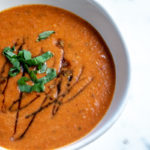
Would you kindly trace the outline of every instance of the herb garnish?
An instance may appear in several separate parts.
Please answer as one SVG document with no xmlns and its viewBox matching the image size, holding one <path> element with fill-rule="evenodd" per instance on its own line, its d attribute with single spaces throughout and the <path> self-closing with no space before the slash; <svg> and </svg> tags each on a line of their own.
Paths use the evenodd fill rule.
<svg viewBox="0 0 150 150">
<path fill-rule="evenodd" d="M 18 84 L 20 91 L 19 98 L 16 100 L 14 100 L 8 109 L 11 112 L 16 112 L 16 117 L 15 121 L 13 134 L 11 138 L 11 141 L 21 140 L 26 134 L 30 128 L 34 121 L 37 115 L 42 111 L 52 106 L 51 114 L 53 118 L 56 115 L 62 105 L 69 102 L 79 95 L 93 80 L 93 77 L 81 78 L 83 72 L 84 66 L 79 68 L 78 73 L 75 77 L 70 64 L 64 57 L 64 45 L 62 40 L 58 38 L 56 45 L 60 50 L 60 54 L 61 54 L 59 66 L 57 69 L 58 74 L 56 79 L 49 88 L 48 91 L 44 92 L 45 97 L 40 99 L 42 99 L 41 105 L 37 109 L 30 113 L 25 116 L 25 120 L 31 118 L 29 122 L 23 132 L 16 136 L 20 117 L 20 111 L 21 111 L 29 106 L 39 98 L 42 95 L 35 92 L 36 96 L 23 106 L 22 103 L 24 99 L 23 92 L 29 93 L 33 91 L 38 92 L 44 91 L 45 86 L 44 85 L 48 82 L 56 77 L 56 71 L 51 68 L 47 68 L 46 61 L 54 55 L 50 52 L 45 53 L 40 56 L 32 58 L 32 56 L 30 52 L 26 50 L 21 50 L 24 43 L 20 45 L 18 49 L 8 47 L 4 49 L 3 54 L 9 61 L 13 65 L 10 69 L 9 74 L 6 78 L 1 75 L 4 73 L 5 67 L 8 62 L 4 63 L 0 72 L 0 79 L 2 79 L 0 82 L 5 84 L 2 94 L 4 95 L 2 102 L 2 110 L 6 110 L 5 103 L 5 91 L 8 85 L 8 82 L 11 76 L 16 76 L 22 70 L 22 77 L 18 80 Z M 37 77 L 37 73 L 46 73 L 46 76 L 39 79 Z M 77 91 L 72 92 L 72 90 L 76 85 L 80 85 L 76 89 Z M 55 98 L 53 95 L 52 88 L 54 88 L 55 94 Z M 28 84 L 28 81 L 33 82 L 32 86 Z M 13 53 L 13 51 L 17 51 L 17 54 Z M 28 73 L 29 77 L 26 76 Z"/>
<path fill-rule="evenodd" d="M 12 77 L 17 75 L 20 71 L 20 63 L 17 58 L 17 55 L 12 52 L 16 49 L 13 47 L 14 48 L 7 47 L 5 49 L 4 47 L 3 56 L 4 54 L 13 66 L 9 71 L 9 76 Z"/>
<path fill-rule="evenodd" d="M 47 66 L 45 63 L 46 61 L 52 57 L 53 57 L 53 54 L 49 51 L 39 56 L 32 58 L 30 51 L 24 50 L 20 50 L 17 56 L 15 53 L 13 53 L 15 49 L 15 47 L 11 48 L 10 47 L 6 47 L 5 49 L 4 47 L 3 55 L 6 56 L 9 61 L 13 66 L 9 71 L 9 76 L 12 77 L 13 77 L 20 73 L 21 69 L 22 68 L 24 72 L 29 74 L 30 78 L 25 77 L 25 76 L 18 80 L 18 85 L 21 92 L 24 92 L 29 93 L 34 91 L 37 92 L 43 92 L 45 88 L 44 84 L 45 85 L 48 82 L 52 80 L 56 77 L 56 73 L 55 69 L 49 68 L 47 68 Z M 46 73 L 46 76 L 39 79 L 37 79 L 37 73 Z M 31 81 L 35 84 L 31 86 L 27 84 L 28 81 Z M 30 70 L 29 67 L 30 67 L 33 66 L 37 68 L 36 70 Z"/>
<path fill-rule="evenodd" d="M 39 34 L 37 41 L 38 42 L 49 37 L 51 35 L 55 33 L 55 31 L 46 31 L 44 32 Z"/>
</svg>

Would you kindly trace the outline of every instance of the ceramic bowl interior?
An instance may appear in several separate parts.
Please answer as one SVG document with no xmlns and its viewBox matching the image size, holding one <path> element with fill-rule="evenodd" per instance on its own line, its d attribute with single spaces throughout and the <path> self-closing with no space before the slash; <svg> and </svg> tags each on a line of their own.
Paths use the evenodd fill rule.
<svg viewBox="0 0 150 150">
<path fill-rule="evenodd" d="M 77 149 L 89 143 L 94 140 L 98 137 L 102 135 L 115 121 L 117 119 L 124 107 L 126 102 L 125 97 L 128 85 L 129 77 L 129 62 L 126 49 L 123 42 L 119 32 L 118 31 L 115 25 L 109 16 L 105 11 L 98 3 L 93 0 L 0 0 L 0 10 L 2 10 L 15 6 L 26 4 L 44 4 L 56 6 L 70 11 L 76 14 L 87 21 L 95 27 L 96 29 L 101 35 L 109 48 L 114 60 L 116 71 L 116 86 L 114 96 L 110 107 L 108 111 L 104 117 L 98 125 L 88 134 L 84 137 L 77 141 L 69 145 L 62 148 L 61 149 L 69 150 L 76 149 Z"/>
</svg>

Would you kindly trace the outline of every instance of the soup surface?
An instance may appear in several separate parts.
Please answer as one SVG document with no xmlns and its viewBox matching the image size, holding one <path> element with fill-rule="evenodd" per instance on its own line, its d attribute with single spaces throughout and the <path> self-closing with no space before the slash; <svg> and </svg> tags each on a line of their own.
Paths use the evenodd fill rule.
<svg viewBox="0 0 150 150">
<path fill-rule="evenodd" d="M 60 147 L 70 143 L 84 136 L 95 127 L 105 114 L 108 109 L 112 99 L 115 85 L 115 70 L 113 60 L 107 47 L 100 36 L 93 27 L 83 20 L 71 13 L 61 9 L 49 6 L 41 5 L 30 5 L 28 6 L 21 6 L 4 11 L 0 13 L 0 95 L 0 146 L 6 148 L 13 150 L 48 150 Z M 9 60 L 4 56 L 3 52 L 5 47 L 15 47 L 14 53 L 17 54 L 22 50 L 30 51 L 33 57 L 39 56 L 48 51 L 54 54 L 52 58 L 47 60 L 46 63 L 47 67 L 51 68 L 55 68 L 57 75 L 54 79 L 45 84 L 45 88 L 43 92 L 21 92 L 18 87 L 18 81 L 23 75 L 23 70 L 13 78 L 8 75 L 9 70 L 12 66 Z M 56 31 L 54 33 L 41 40 L 37 40 L 39 34 L 46 31 Z M 37 74 L 38 79 L 45 76 L 45 73 Z M 28 74 L 24 72 L 24 76 L 28 76 Z M 33 66 L 29 69 L 35 69 Z"/>
</svg>

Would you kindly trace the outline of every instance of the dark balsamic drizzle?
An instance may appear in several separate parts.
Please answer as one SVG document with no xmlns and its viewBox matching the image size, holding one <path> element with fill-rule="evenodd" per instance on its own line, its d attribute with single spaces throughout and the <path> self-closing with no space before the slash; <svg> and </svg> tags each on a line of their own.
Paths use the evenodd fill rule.
<svg viewBox="0 0 150 150">
<path fill-rule="evenodd" d="M 9 79 L 10 77 L 8 75 L 6 82 L 6 84 L 2 92 L 2 94 L 4 94 L 7 88 Z"/>
<path fill-rule="evenodd" d="M 0 73 L 0 84 L 4 84 L 5 83 L 3 90 L 0 92 L 3 96 L 4 95 L 3 99 L 2 100 L 1 112 L 5 113 L 6 111 L 5 100 L 5 92 L 7 88 L 9 79 L 9 76 L 5 77 L 3 77 L 3 73 L 5 72 L 5 68 L 7 64 L 7 60 L 3 65 L 3 66 Z"/>
<path fill-rule="evenodd" d="M 33 115 L 33 116 L 28 125 L 22 134 L 17 138 L 14 140 L 19 140 L 23 138 L 27 132 L 34 121 L 36 116 L 37 115 Z"/>
<path fill-rule="evenodd" d="M 71 82 L 73 78 L 73 75 L 69 75 L 71 76 L 68 76 L 68 81 Z"/>
<path fill-rule="evenodd" d="M 2 77 L 3 72 L 4 74 L 6 63 L 7 65 L 7 61 L 6 61 L 3 66 L 0 73 L 0 77 Z"/>
<path fill-rule="evenodd" d="M 74 82 L 75 83 L 71 83 L 73 84 L 62 94 L 58 96 L 60 97 L 65 97 L 72 89 L 79 81 L 80 78 L 83 72 L 83 68 L 84 69 L 82 66 L 81 68 L 78 75 L 77 76 Z"/>
<path fill-rule="evenodd" d="M 52 117 L 55 116 L 59 109 L 61 104 L 63 104 L 59 101 L 56 101 L 54 104 L 52 111 Z"/>
<path fill-rule="evenodd" d="M 2 92 L 2 93 L 4 96 L 2 102 L 1 111 L 4 112 L 6 111 L 5 100 L 5 92 L 7 88 L 9 82 L 9 78 L 10 78 L 8 75 L 5 86 Z"/>
<path fill-rule="evenodd" d="M 20 110 L 22 98 L 23 97 L 23 93 L 21 91 L 20 93 L 18 101 L 17 99 L 18 103 L 18 109 L 17 109 L 15 122 L 13 136 L 12 134 L 12 139 L 14 139 L 15 133 L 16 135 L 18 125 L 19 117 Z M 17 50 L 17 52 L 18 54 L 21 49 L 22 51 L 22 49 L 25 44 L 25 40 L 23 37 L 23 41 L 20 45 Z M 25 70 L 21 70 L 24 71 L 22 73 L 22 77 L 25 76 Z M 23 67 L 22 66 L 22 68 L 23 68 Z"/>
<path fill-rule="evenodd" d="M 40 95 L 38 95 L 28 103 L 20 108 L 20 110 L 22 110 L 29 106 L 30 105 L 40 97 Z"/>
<path fill-rule="evenodd" d="M 93 78 L 91 78 L 88 83 L 87 83 L 80 89 L 79 90 L 76 94 L 71 97 L 65 102 L 63 102 L 63 104 L 66 103 L 70 102 L 72 100 L 76 97 L 82 92 L 83 92 L 88 85 L 93 81 Z"/>
<path fill-rule="evenodd" d="M 20 96 L 18 100 L 18 110 L 17 110 L 15 123 L 13 136 L 12 137 L 16 134 L 18 123 L 19 115 L 21 103 L 23 93 L 21 91 Z"/>
<path fill-rule="evenodd" d="M 37 114 L 44 110 L 48 108 L 53 104 L 52 111 L 52 117 L 54 117 L 57 113 L 59 110 L 61 105 L 63 104 L 62 99 L 63 98 L 69 93 L 74 86 L 78 83 L 81 76 L 83 72 L 83 67 L 81 67 L 80 71 L 71 87 L 68 89 L 67 90 L 67 91 L 62 94 L 59 94 L 58 93 L 60 93 L 58 88 L 57 87 L 57 94 L 59 95 L 57 95 L 56 99 L 55 99 L 51 101 L 46 104 L 45 105 L 46 100 L 50 97 L 46 96 L 44 99 L 40 107 L 35 111 L 30 114 L 25 116 L 26 119 L 29 119 L 30 117 L 34 118 Z M 64 76 L 63 72 L 63 68 L 60 69 L 62 70 L 59 75 L 60 76 Z M 33 122 L 31 118 L 32 123 L 31 121 L 31 124 L 30 122 L 27 128 L 28 130 L 29 128 L 32 124 Z M 81 90 L 78 93 L 78 96 L 83 90 L 83 89 L 79 89 Z M 60 84 L 60 81 L 59 81 L 56 86 L 59 87 L 58 84 Z M 19 139 L 23 137 L 24 136 L 20 136 Z M 85 86 L 88 86 L 89 82 L 88 84 Z M 77 95 L 73 96 L 76 97 Z M 26 132 L 25 133 L 28 131 L 26 130 L 25 130 Z M 69 102 L 71 100 L 70 98 Z M 83 87 L 84 88 L 85 90 L 85 87 Z M 23 135 L 25 135 L 24 133 Z M 73 97 L 72 98 L 73 100 Z"/>
<path fill-rule="evenodd" d="M 27 119 L 30 118 L 30 117 L 35 115 L 47 108 L 54 103 L 56 103 L 56 101 L 52 101 L 54 102 L 50 102 L 43 106 L 41 105 L 39 109 L 38 109 L 34 112 L 28 115 L 27 114 L 25 118 Z"/>
<path fill-rule="evenodd" d="M 51 102 L 49 102 L 49 103 L 45 105 L 40 107 L 39 109 L 32 113 L 26 116 L 26 118 L 28 118 L 34 115 L 35 114 L 39 113 L 40 112 L 44 109 L 49 107 L 49 106 L 53 104 L 57 104 L 57 102 L 60 106 L 62 104 L 61 100 L 62 102 L 62 98 L 64 98 L 72 89 L 78 82 L 82 74 L 83 70 L 83 68 L 81 68 L 79 73 L 75 81 L 70 88 L 66 90 L 63 94 L 59 94 L 56 99 Z M 56 105 L 54 105 L 52 109 L 53 110 L 57 109 L 56 108 L 55 109 Z M 53 115 L 54 113 L 53 112 L 55 111 L 52 111 Z"/>
<path fill-rule="evenodd" d="M 70 67 L 71 66 L 69 61 L 68 61 L 65 59 L 63 59 L 62 66 L 63 68 Z"/>
<path fill-rule="evenodd" d="M 20 101 L 16 100 L 14 101 L 13 102 L 8 109 L 10 109 L 8 110 L 12 112 L 16 110 L 13 110 L 14 105 L 18 103 Z"/>
<path fill-rule="evenodd" d="M 3 77 L 3 73 L 5 72 L 5 68 L 8 62 L 6 61 L 3 65 L 3 66 L 0 73 L 0 84 L 5 84 L 3 89 L 0 93 L 3 95 L 4 95 L 3 99 L 2 100 L 1 112 L 5 113 L 6 111 L 5 100 L 5 92 L 7 88 L 10 76 L 9 78 L 9 76 L 5 77 Z"/>
<path fill-rule="evenodd" d="M 64 41 L 63 40 L 59 38 L 56 43 L 56 46 L 61 49 L 64 49 Z"/>
<path fill-rule="evenodd" d="M 18 101 L 17 99 L 18 103 L 18 109 L 17 110 L 15 123 L 13 136 L 12 137 L 16 134 L 18 125 L 19 116 L 21 104 L 23 95 L 23 92 L 20 92 L 20 95 Z M 23 70 L 22 77 L 25 76 L 25 70 Z"/>
<path fill-rule="evenodd" d="M 16 45 L 19 47 L 16 49 L 18 53 L 21 49 L 22 51 L 23 46 L 26 44 L 25 39 L 26 38 L 23 38 L 21 43 L 22 44 L 18 45 L 17 41 L 15 45 Z"/>
<path fill-rule="evenodd" d="M 7 78 L 8 77 L 3 77 L 3 73 L 5 72 L 5 68 L 7 63 L 7 61 L 3 64 L 0 74 L 0 84 L 2 84 L 6 82 Z M 2 91 L 1 93 L 3 93 Z"/>
<path fill-rule="evenodd" d="M 30 121 L 24 131 L 19 137 L 15 138 L 12 139 L 14 140 L 19 140 L 23 138 L 31 126 L 34 121 L 35 118 L 38 112 L 34 114 L 33 115 Z M 43 103 L 44 104 L 47 98 L 48 97 L 45 97 L 41 105 L 41 107 Z M 37 98 L 34 98 L 35 101 Z M 27 116 L 26 119 L 28 119 Z M 28 105 L 29 106 L 31 103 Z"/>
<path fill-rule="evenodd" d="M 22 110 L 29 106 L 31 104 L 35 101 L 40 97 L 40 95 L 36 95 L 36 97 L 34 98 L 28 103 L 21 107 L 20 106 L 20 110 Z M 13 109 L 14 105 L 18 103 L 20 101 L 18 100 L 17 100 L 13 102 L 9 108 L 9 111 L 13 112 L 18 110 L 17 109 Z"/>
<path fill-rule="evenodd" d="M 59 110 L 62 105 L 69 102 L 79 95 L 93 80 L 93 78 L 90 78 L 88 82 L 86 82 L 83 86 L 79 88 L 77 92 L 65 101 L 63 101 L 66 97 L 79 82 L 84 80 L 85 79 L 81 79 L 81 77 L 83 73 L 84 67 L 82 67 L 79 69 L 79 73 L 75 76 L 71 65 L 69 61 L 64 58 L 64 42 L 60 39 L 58 39 L 56 45 L 60 50 L 61 58 L 60 56 L 59 66 L 57 69 L 57 77 L 58 78 L 54 79 L 54 85 L 53 89 L 55 89 L 57 90 L 53 92 L 56 92 L 55 97 L 51 96 L 51 89 L 46 93 L 45 91 L 44 95 L 45 93 L 45 96 L 42 101 L 40 106 L 35 111 L 30 113 L 25 116 L 25 119 L 30 119 L 30 120 L 27 126 L 23 132 L 18 136 L 16 137 L 17 130 L 19 118 L 20 111 L 28 107 L 40 97 L 40 94 L 36 95 L 32 100 L 23 106 L 21 106 L 21 103 L 23 99 L 23 94 L 24 93 L 20 92 L 19 99 L 15 100 L 10 106 L 8 109 L 11 112 L 16 112 L 16 117 L 15 122 L 13 136 L 12 134 L 11 140 L 19 140 L 23 138 L 26 134 L 30 128 L 33 123 L 35 119 L 38 114 L 51 106 L 52 106 L 51 116 L 53 117 L 57 114 Z M 21 45 L 17 48 L 17 51 L 21 50 L 25 44 L 25 39 L 23 39 L 23 41 Z M 22 75 L 23 77 L 25 74 L 24 69 Z M 42 48 L 40 53 L 44 51 L 43 50 Z M 65 84 L 66 87 L 64 87 L 64 82 Z M 63 86 L 64 88 L 66 90 L 63 90 Z M 2 69 L 3 70 L 1 71 L 2 73 L 4 69 Z M 8 83 L 6 85 L 6 89 L 7 87 L 7 86 Z M 8 82 L 8 78 L 9 79 L 8 77 L 7 82 Z M 5 93 L 4 91 L 3 95 Z M 17 107 L 17 108 L 15 107 L 16 105 Z M 16 44 L 18 47 L 17 43 Z"/>
<path fill-rule="evenodd" d="M 6 82 L 7 78 L 8 77 L 1 77 L 0 75 L 0 84 L 4 84 Z"/>
<path fill-rule="evenodd" d="M 59 81 L 57 85 L 57 95 L 58 93 L 58 96 L 61 91 L 61 86 L 62 80 L 59 80 Z"/>
</svg>

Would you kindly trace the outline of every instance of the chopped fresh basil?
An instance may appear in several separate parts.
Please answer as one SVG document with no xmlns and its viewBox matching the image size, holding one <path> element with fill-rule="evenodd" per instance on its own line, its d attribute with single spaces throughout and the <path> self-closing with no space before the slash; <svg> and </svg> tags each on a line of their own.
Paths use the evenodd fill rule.
<svg viewBox="0 0 150 150">
<path fill-rule="evenodd" d="M 44 85 L 44 83 L 35 83 L 33 86 L 29 85 L 26 84 L 27 81 L 30 81 L 30 79 L 26 77 L 22 77 L 22 78 L 18 80 L 18 85 L 21 92 L 25 92 L 28 93 L 36 91 L 34 92 L 43 92 L 45 88 Z"/>
<path fill-rule="evenodd" d="M 18 80 L 18 84 L 21 85 L 25 85 L 27 81 L 30 81 L 30 79 L 26 77 L 22 77 Z"/>
<path fill-rule="evenodd" d="M 14 67 L 10 68 L 9 72 L 9 76 L 13 77 L 17 75 L 20 71 L 20 63 L 17 58 L 17 55 L 13 53 L 13 52 L 15 48 L 13 47 L 14 48 L 7 47 L 5 49 L 4 47 L 3 54 L 3 55 L 7 57 L 7 58 L 13 66 Z"/>
<path fill-rule="evenodd" d="M 38 42 L 49 37 L 51 35 L 55 33 L 55 31 L 46 31 L 44 32 L 39 34 L 37 41 Z"/>
<path fill-rule="evenodd" d="M 29 73 L 29 71 L 30 73 L 29 68 L 27 64 L 23 64 L 23 68 L 25 72 Z"/>
<path fill-rule="evenodd" d="M 25 92 L 29 93 L 31 90 L 31 86 L 26 84 L 27 81 L 30 81 L 30 79 L 26 77 L 23 77 L 18 80 L 18 85 L 21 92 Z"/>
<path fill-rule="evenodd" d="M 31 88 L 31 92 L 43 92 L 45 89 L 44 83 L 35 83 Z"/>
<path fill-rule="evenodd" d="M 24 85 L 22 85 L 18 84 L 19 88 L 20 91 L 23 92 L 30 93 L 31 91 L 31 86 L 26 84 Z"/>
<path fill-rule="evenodd" d="M 17 59 L 15 60 L 11 60 L 11 62 L 13 65 L 12 69 L 11 67 L 9 71 L 9 76 L 12 77 L 16 76 L 18 73 L 19 75 L 20 69 L 21 71 L 20 67 L 20 63 L 21 62 L 17 61 Z"/>
<path fill-rule="evenodd" d="M 40 56 L 38 56 L 34 58 L 27 60 L 26 59 L 26 63 L 30 66 L 36 66 L 44 63 L 49 59 L 54 56 L 53 55 L 50 51 L 49 51 L 45 53 Z"/>
<path fill-rule="evenodd" d="M 3 51 L 3 53 L 8 52 L 8 51 L 13 52 L 15 49 L 15 47 L 9 48 L 11 47 L 5 47 Z"/>
<path fill-rule="evenodd" d="M 17 57 L 16 54 L 12 53 L 14 52 L 8 51 L 6 52 L 5 50 L 4 54 L 8 59 L 12 58 L 16 58 Z"/>
<path fill-rule="evenodd" d="M 29 51 L 25 50 L 21 50 L 20 52 L 19 50 L 18 57 L 19 58 L 21 58 L 27 60 L 31 59 L 31 53 Z"/>
<path fill-rule="evenodd" d="M 41 64 L 38 66 L 38 70 L 37 73 L 41 73 L 39 74 L 44 73 L 45 73 L 47 68 L 47 65 L 45 64 Z"/>
<path fill-rule="evenodd" d="M 10 77 L 13 77 L 17 75 L 18 73 L 19 75 L 20 70 L 16 69 L 18 68 L 13 67 L 11 69 L 10 67 L 9 73 L 8 73 Z"/>
<path fill-rule="evenodd" d="M 5 47 L 7 48 L 4 48 L 3 53 L 4 57 L 5 55 L 10 61 L 12 58 L 16 58 L 17 56 L 17 55 L 13 53 L 14 49 L 9 47 Z"/>
<path fill-rule="evenodd" d="M 37 83 L 32 86 L 26 84 L 22 85 L 18 84 L 20 91 L 23 92 L 29 93 L 34 92 L 43 92 L 45 89 L 43 82 L 41 85 L 41 83 Z"/>
<path fill-rule="evenodd" d="M 30 71 L 29 73 L 30 77 L 33 82 L 37 82 L 37 78 L 35 72 L 34 71 Z"/>
<path fill-rule="evenodd" d="M 46 72 L 47 75 L 45 77 L 38 79 L 38 82 L 41 82 L 39 83 L 43 82 L 45 84 L 50 81 L 54 79 L 56 76 L 56 70 L 51 68 L 48 68 Z"/>
<path fill-rule="evenodd" d="M 9 48 L 11 47 L 5 47 L 3 51 L 3 55 L 7 58 L 12 65 L 12 66 L 9 71 L 9 76 L 12 77 L 16 76 L 19 72 L 20 73 L 22 67 L 23 75 L 27 72 L 30 78 L 24 77 L 24 76 L 18 80 L 18 86 L 21 92 L 23 92 L 30 93 L 34 91 L 37 92 L 42 92 L 45 90 L 45 86 L 44 85 L 48 82 L 52 80 L 56 77 L 56 73 L 55 69 L 47 68 L 46 61 L 53 57 L 53 54 L 49 51 L 39 56 L 32 58 L 30 51 L 24 50 L 20 50 L 17 55 L 14 53 L 13 52 L 15 49 L 15 47 Z M 39 41 L 46 38 L 52 34 L 56 32 L 53 31 L 48 31 L 41 33 L 39 36 Z M 46 76 L 43 77 L 39 79 L 37 77 L 37 73 L 45 73 L 46 71 Z M 32 86 L 27 84 L 27 81 L 32 81 L 33 83 L 33 85 Z M 37 69 L 35 70 L 31 68 L 33 66 Z"/>
</svg>

